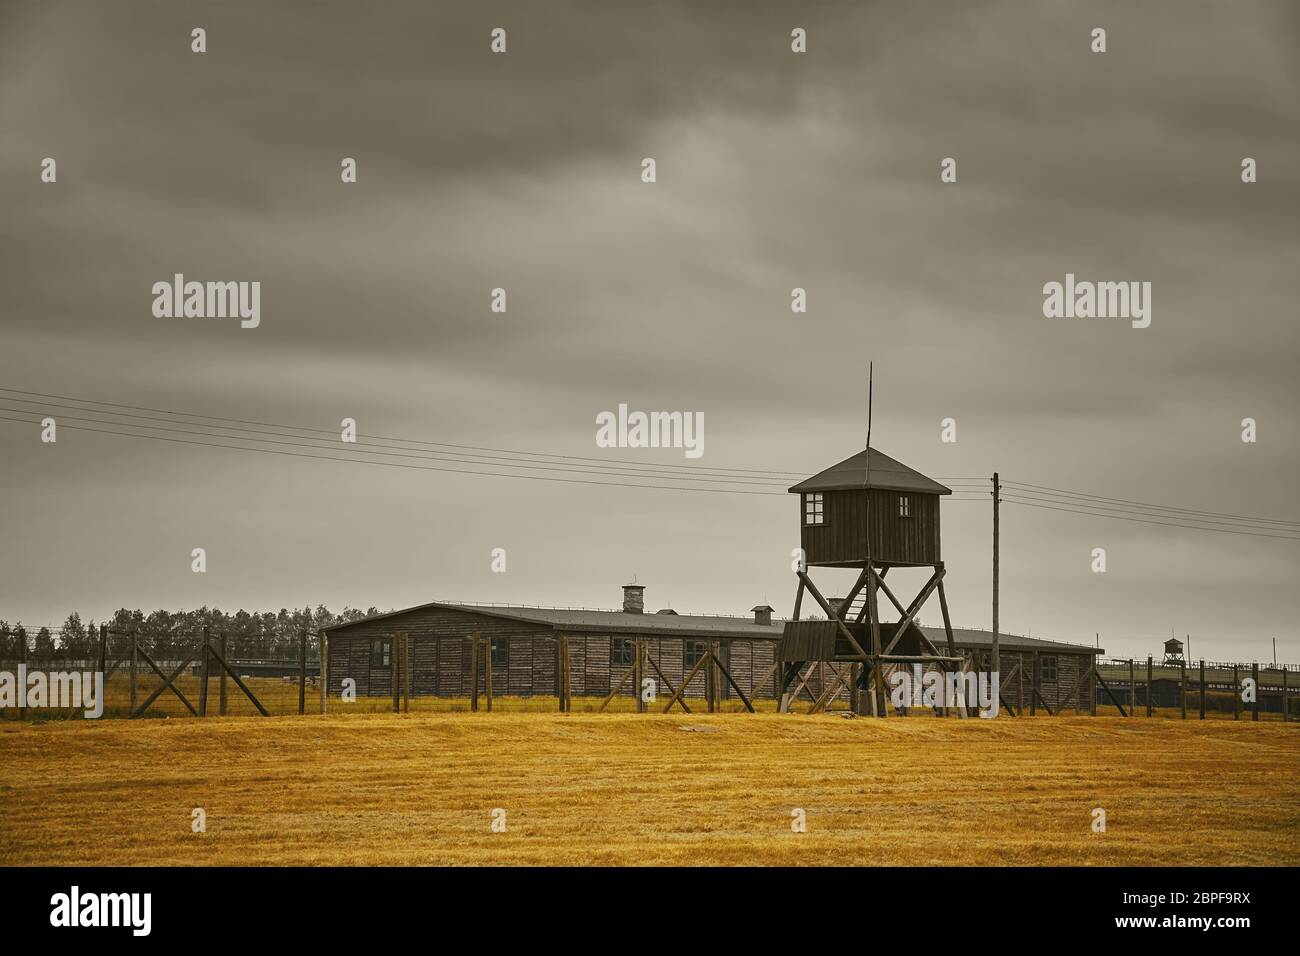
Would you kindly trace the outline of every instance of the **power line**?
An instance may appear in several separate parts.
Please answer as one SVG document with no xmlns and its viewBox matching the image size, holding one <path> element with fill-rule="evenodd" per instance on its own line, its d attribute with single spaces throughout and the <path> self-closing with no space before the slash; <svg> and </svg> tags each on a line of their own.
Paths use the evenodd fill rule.
<svg viewBox="0 0 1300 956">
<path fill-rule="evenodd" d="M 1003 500 L 1025 507 L 1064 512 L 1089 516 L 1110 518 L 1116 520 L 1158 525 L 1179 528 L 1258 537 L 1279 538 L 1286 540 L 1300 540 L 1300 536 L 1294 536 L 1283 534 L 1269 534 L 1258 532 L 1164 522 L 1084 510 L 1078 510 L 1033 503 L 1006 496 Z"/>
<path fill-rule="evenodd" d="M 0 391 L 78 402 L 84 405 L 97 405 L 143 411 L 186 418 L 196 418 L 242 425 L 249 425 L 321 433 L 337 438 L 338 430 L 211 416 L 198 413 L 179 412 L 143 406 L 129 405 L 0 387 Z M 600 465 L 621 464 L 644 466 L 645 462 L 546 453 L 449 443 L 420 439 L 409 439 L 390 436 L 374 435 L 381 441 L 395 441 L 410 444 L 422 444 L 450 448 L 543 458 L 593 462 Z M 783 481 L 786 477 L 800 479 L 807 476 L 801 473 L 750 469 L 735 469 L 709 465 L 710 471 L 731 472 L 744 475 L 767 475 Z M 661 463 L 655 468 L 695 470 L 698 466 L 669 463 Z M 29 400 L 28 404 L 47 404 Z M 79 409 L 95 412 L 99 409 Z M 194 422 L 184 424 L 200 424 Z"/>
<path fill-rule="evenodd" d="M 632 477 L 725 484 L 754 485 L 763 487 L 786 486 L 786 481 L 775 482 L 719 477 L 710 472 L 695 476 L 625 469 L 604 470 L 579 467 L 573 468 L 542 463 L 518 462 L 514 459 L 479 461 L 474 457 L 449 457 L 437 453 L 409 449 L 404 451 L 362 451 L 361 454 L 463 464 L 490 464 L 494 467 L 515 468 L 530 470 Z M 316 439 L 304 436 L 280 436 L 274 439 L 218 434 L 208 431 L 199 431 L 168 426 L 145 425 L 127 421 L 66 415 L 59 415 L 60 419 L 152 431 L 160 431 L 247 442 L 257 442 L 274 445 L 329 450 L 351 451 L 355 449 L 386 448 L 401 447 L 366 442 L 344 443 L 336 439 Z M 25 409 L 16 409 L 0 405 L 0 410 L 22 414 L 37 414 Z M 304 438 L 304 441 L 292 441 L 285 438 Z M 309 444 L 309 442 L 328 442 L 325 444 Z M 276 434 L 268 431 L 256 434 Z"/>
<path fill-rule="evenodd" d="M 1181 520 L 1214 526 L 1224 526 L 1254 530 L 1291 532 L 1300 533 L 1300 528 L 1276 527 L 1265 525 L 1246 524 L 1214 518 L 1201 518 L 1179 513 L 1168 513 L 1139 509 L 1129 509 L 1111 505 L 1102 505 L 1087 501 L 1040 496 L 1014 490 L 1008 493 L 1019 496 L 1020 501 L 1032 501 L 1058 505 L 1076 506 L 1100 513 L 1107 512 L 1173 520 Z"/>
<path fill-rule="evenodd" d="M 1023 488 L 1055 493 L 1059 496 L 1088 499 L 1099 501 L 1133 505 L 1167 511 L 1173 511 L 1219 518 L 1227 518 L 1241 520 L 1300 526 L 1300 522 L 1290 521 L 1282 519 L 1256 518 L 1247 516 L 1218 513 L 1155 504 L 1125 499 L 1107 497 L 1075 492 L 1022 482 L 1009 481 L 1003 483 Z"/>
<path fill-rule="evenodd" d="M 611 481 L 607 482 L 522 474 L 503 474 L 494 472 L 424 466 L 394 462 L 371 461 L 363 458 L 327 456 L 285 451 L 272 448 L 262 448 L 198 441 L 191 439 L 174 438 L 158 435 L 123 432 L 86 426 L 67 425 L 68 429 L 128 437 L 270 454 L 418 470 L 465 474 L 493 477 L 506 477 L 612 487 L 635 487 L 668 490 L 779 496 L 787 493 L 778 491 L 766 492 L 727 488 L 700 488 L 677 485 L 660 485 Z M 30 424 L 28 420 L 0 416 L 0 421 L 6 421 Z"/>
<path fill-rule="evenodd" d="M 400 446 L 385 445 L 381 442 L 397 442 L 523 456 L 540 459 L 548 463 L 553 460 L 590 462 L 598 469 L 609 469 L 619 465 L 629 465 L 642 469 L 650 468 L 657 471 L 680 470 L 691 474 L 682 476 L 706 475 L 712 477 L 725 477 L 731 473 L 745 478 L 752 476 L 785 487 L 788 478 L 801 479 L 807 477 L 804 473 L 773 470 L 745 469 L 670 463 L 650 463 L 627 460 L 535 452 L 376 435 L 379 442 L 364 442 L 354 443 L 403 450 Z M 23 390 L 0 386 L 0 391 L 47 399 L 52 398 L 92 405 L 152 412 L 172 417 L 158 420 L 147 416 L 110 412 L 97 408 L 83 408 L 25 399 L 8 399 L 40 407 L 60 407 L 99 414 L 191 425 L 206 428 L 221 428 L 227 431 L 246 431 L 251 433 L 323 441 L 300 435 L 284 435 L 280 432 L 260 432 L 254 429 L 207 425 L 202 422 L 177 421 L 175 417 L 204 419 L 211 421 L 310 432 L 330 436 L 330 442 L 338 443 L 338 431 L 334 429 L 291 425 L 230 418 L 87 399 Z M 500 461 L 526 461 L 525 457 L 496 459 L 483 455 L 464 455 L 458 452 L 443 452 L 451 455 Z M 940 479 L 954 483 L 979 483 L 981 478 Z M 113 424 L 145 428 L 126 422 L 109 422 Z M 223 435 L 213 437 L 237 438 Z"/>
<path fill-rule="evenodd" d="M 64 428 L 118 436 L 245 451 L 487 477 L 512 477 L 568 483 L 738 494 L 784 494 L 790 478 L 800 473 L 642 462 L 533 452 L 378 436 L 382 440 L 340 443 L 336 430 L 202 415 L 0 387 L 0 391 L 43 399 L 8 398 L 18 404 L 68 409 L 105 417 L 58 416 L 87 424 L 81 426 L 64 424 Z M 1197 530 L 1291 539 L 1300 522 L 1211 512 L 1069 491 L 1026 482 L 1004 481 L 1011 494 L 1007 499 L 1029 507 Z M 945 478 L 955 493 L 949 500 L 966 501 L 987 500 L 986 478 Z M 371 460 L 376 457 L 409 459 L 477 467 L 455 468 Z M 504 468 L 585 476 L 568 478 L 494 470 Z M 343 456 L 287 451 L 283 448 L 349 452 Z M 48 398 L 105 407 L 101 409 L 51 403 Z M 39 414 L 34 410 L 0 406 L 0 410 L 22 415 Z M 152 432 L 191 435 L 215 441 L 172 438 Z M 263 430 L 259 428 L 309 432 L 330 438 Z M 756 491 L 736 486 L 781 487 L 782 491 Z M 134 413 L 145 410 L 169 417 L 163 419 Z M 30 419 L 0 417 L 4 421 L 30 424 Z M 483 451 L 524 457 L 499 457 L 476 453 Z M 474 453 L 440 450 L 448 448 L 472 449 Z M 437 449 L 409 448 L 405 445 L 431 445 Z M 114 412 L 106 408 L 125 408 L 133 412 Z"/>
</svg>

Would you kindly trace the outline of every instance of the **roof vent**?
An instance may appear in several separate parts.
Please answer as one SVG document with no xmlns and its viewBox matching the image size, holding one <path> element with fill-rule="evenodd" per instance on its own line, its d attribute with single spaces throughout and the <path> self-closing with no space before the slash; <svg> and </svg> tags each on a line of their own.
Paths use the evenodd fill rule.
<svg viewBox="0 0 1300 956">
<path fill-rule="evenodd" d="M 644 586 L 633 583 L 623 586 L 623 611 L 627 613 L 644 614 Z"/>
<path fill-rule="evenodd" d="M 772 624 L 772 616 L 774 609 L 768 605 L 760 605 L 751 609 L 754 615 L 754 623 L 758 625 L 769 626 Z"/>
<path fill-rule="evenodd" d="M 660 615 L 678 615 L 678 612 L 670 608 L 666 608 L 664 609 L 659 609 L 656 613 Z"/>
</svg>

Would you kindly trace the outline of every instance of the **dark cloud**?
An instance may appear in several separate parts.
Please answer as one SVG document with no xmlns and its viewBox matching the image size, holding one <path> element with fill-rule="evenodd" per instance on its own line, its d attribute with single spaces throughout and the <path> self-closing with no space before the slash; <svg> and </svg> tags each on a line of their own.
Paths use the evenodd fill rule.
<svg viewBox="0 0 1300 956">
<path fill-rule="evenodd" d="M 0 256 L 3 385 L 146 405 L 331 427 L 347 413 L 378 433 L 591 455 L 595 412 L 618 404 L 704 410 L 711 462 L 812 473 L 861 445 L 867 361 L 877 363 L 877 445 L 940 478 L 1001 472 L 1060 487 L 1223 511 L 1296 516 L 1287 479 L 1300 461 L 1294 426 L 1296 167 L 1300 154 L 1296 9 L 1288 3 L 1012 3 L 296 4 L 13 3 L 0 8 Z M 19 426 L 2 423 L 6 538 L 25 541 L 22 557 L 0 556 L 0 617 L 135 604 L 403 603 L 437 596 L 602 604 L 633 569 L 684 609 L 748 608 L 759 592 L 788 612 L 786 558 L 796 527 L 792 501 L 598 489 L 299 461 L 70 433 L 53 455 Z M 1173 616 L 1251 654 L 1299 610 L 1275 569 L 1294 565 L 1294 546 L 1009 508 L 1005 622 L 1063 636 L 1162 634 Z M 1154 282 L 1153 328 L 1043 319 L 1041 284 L 1065 275 Z M 170 275 L 263 282 L 262 328 L 153 319 L 148 288 Z M 959 618 L 974 625 L 987 619 L 987 514 L 979 503 L 949 503 L 945 544 Z M 196 538 L 216 542 L 229 574 L 194 583 L 184 559 Z M 1080 556 L 1101 543 L 1121 552 L 1104 591 Z M 504 578 L 483 572 L 492 546 L 520 555 Z M 89 539 L 113 541 L 112 568 L 74 545 Z M 1244 415 L 1262 422 L 1258 447 L 1235 441 Z M 1259 160 L 1260 183 L 1244 187 L 1236 172 L 1243 155 Z M 488 291 L 502 285 L 511 297 L 506 317 L 487 312 Z M 959 444 L 938 444 L 938 420 L 958 417 Z M 488 54 L 488 31 L 508 28 L 509 55 Z M 1086 52 L 1092 26 L 1108 29 L 1108 54 Z M 938 184 L 938 161 L 958 159 L 958 185 Z M 59 159 L 57 187 L 36 179 L 45 155 Z M 789 313 L 791 287 L 809 289 L 810 313 Z M 808 28 L 809 54 L 787 52 L 794 25 Z M 338 183 L 341 157 L 358 159 L 360 182 Z M 192 26 L 208 29 L 209 53 L 189 53 Z M 639 183 L 641 157 L 657 158 L 659 183 Z"/>
</svg>

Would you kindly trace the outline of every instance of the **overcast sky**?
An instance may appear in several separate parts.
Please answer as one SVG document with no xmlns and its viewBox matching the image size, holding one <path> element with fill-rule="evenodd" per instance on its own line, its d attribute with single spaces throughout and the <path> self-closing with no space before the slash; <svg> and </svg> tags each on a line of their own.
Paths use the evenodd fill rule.
<svg viewBox="0 0 1300 956">
<path fill-rule="evenodd" d="M 367 434 L 598 458 L 812 474 L 861 449 L 865 439 L 867 362 L 876 364 L 873 446 L 939 480 L 989 476 L 1147 503 L 1300 522 L 1296 412 L 1300 16 L 1294 3 L 312 3 L 4 3 L 0 8 L 0 386 L 173 411 L 330 429 L 351 416 Z M 614 608 L 634 574 L 651 609 L 740 614 L 763 600 L 790 614 L 800 517 L 795 496 L 680 492 L 455 474 L 244 452 L 65 429 L 43 445 L 37 419 L 71 413 L 7 396 L 0 428 L 0 618 L 38 624 L 129 607 L 405 606 L 439 598 Z M 1006 504 L 1002 513 L 1002 630 L 1104 645 L 1112 654 L 1155 654 L 1172 628 L 1207 658 L 1300 658 L 1297 541 L 1173 528 Z M 945 501 L 943 546 L 955 624 L 989 627 L 991 509 L 987 497 Z M 155 318 L 150 286 L 179 272 L 192 279 L 261 281 L 261 323 Z M 596 447 L 594 416 L 623 402 L 634 409 L 703 412 L 706 454 Z M 1069 273 L 1083 279 L 1152 282 L 1152 323 L 1044 318 L 1042 286 Z M 807 288 L 808 313 L 791 313 L 791 288 Z M 1259 182 L 1241 183 L 1242 157 L 1257 159 Z M 488 33 L 505 27 L 508 53 L 493 55 Z M 341 158 L 357 159 L 358 182 L 340 182 Z M 792 28 L 807 29 L 808 53 L 790 52 Z M 939 182 L 942 158 L 956 158 L 958 182 Z M 507 313 L 488 310 L 493 287 L 507 289 Z M 1107 29 L 1107 53 L 1090 53 L 1092 28 Z M 191 53 L 191 28 L 207 29 L 207 53 Z M 191 573 L 192 548 L 207 550 L 207 574 Z M 1241 442 L 1242 418 L 1258 420 L 1258 442 Z M 42 158 L 57 160 L 57 183 L 40 182 Z M 957 442 L 939 441 L 943 418 L 957 419 Z M 641 182 L 642 158 L 656 159 L 657 183 Z M 1107 549 L 1107 573 L 1090 570 L 1096 547 Z M 496 547 L 507 550 L 506 574 L 489 567 Z"/>
</svg>

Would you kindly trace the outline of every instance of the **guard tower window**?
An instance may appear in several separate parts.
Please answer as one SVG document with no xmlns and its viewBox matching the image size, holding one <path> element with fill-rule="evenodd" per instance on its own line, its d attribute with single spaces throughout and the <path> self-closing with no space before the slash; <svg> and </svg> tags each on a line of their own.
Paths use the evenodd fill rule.
<svg viewBox="0 0 1300 956">
<path fill-rule="evenodd" d="M 389 639 L 373 639 L 371 645 L 371 653 L 370 662 L 372 667 L 386 667 L 391 665 L 391 659 L 392 641 Z"/>
<path fill-rule="evenodd" d="M 899 516 L 905 518 L 910 517 L 910 499 L 906 496 L 899 496 Z"/>
<path fill-rule="evenodd" d="M 705 642 L 699 641 L 686 641 L 684 645 L 684 667 L 688 670 L 696 666 L 705 654 L 706 647 Z"/>
<path fill-rule="evenodd" d="M 804 496 L 805 525 L 824 525 L 824 501 L 822 493 L 809 493 Z"/>
<path fill-rule="evenodd" d="M 633 639 L 625 638 L 612 638 L 610 648 L 610 662 L 612 666 L 630 666 L 634 663 L 635 651 Z"/>
<path fill-rule="evenodd" d="M 1058 681 L 1057 658 L 1053 656 L 1045 656 L 1041 658 L 1041 680 L 1045 682 L 1053 682 Z"/>
</svg>

